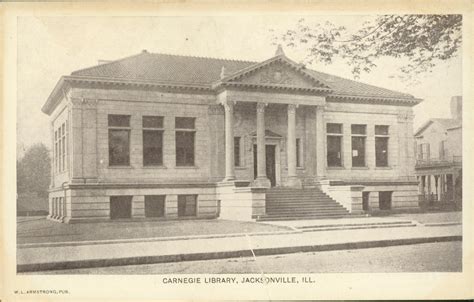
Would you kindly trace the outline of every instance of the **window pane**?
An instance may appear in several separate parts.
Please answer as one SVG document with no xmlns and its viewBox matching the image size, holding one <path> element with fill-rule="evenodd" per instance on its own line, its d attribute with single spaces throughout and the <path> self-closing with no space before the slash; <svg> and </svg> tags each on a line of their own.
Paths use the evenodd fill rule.
<svg viewBox="0 0 474 302">
<path fill-rule="evenodd" d="M 179 217 L 184 216 L 196 216 L 197 202 L 197 200 L 196 195 L 178 195 L 178 215 Z"/>
<path fill-rule="evenodd" d="M 194 132 L 184 132 L 176 131 L 176 166 L 194 166 Z"/>
<path fill-rule="evenodd" d="M 239 137 L 234 137 L 234 164 L 235 166 L 239 166 L 241 165 L 240 160 L 240 142 L 241 138 Z"/>
<path fill-rule="evenodd" d="M 342 124 L 327 123 L 327 133 L 338 134 L 342 134 Z"/>
<path fill-rule="evenodd" d="M 163 156 L 162 149 L 162 141 L 163 131 L 156 131 L 145 130 L 143 133 L 143 165 L 162 165 L 163 161 L 162 160 Z"/>
<path fill-rule="evenodd" d="M 384 137 L 377 137 L 375 138 L 376 158 L 376 166 L 379 167 L 383 167 L 388 166 L 388 138 Z"/>
<path fill-rule="evenodd" d="M 376 125 L 375 128 L 375 135 L 387 135 L 389 134 L 388 129 L 389 131 L 388 126 L 382 125 Z"/>
<path fill-rule="evenodd" d="M 129 165 L 130 161 L 129 160 L 130 155 L 129 152 L 129 130 L 109 130 L 109 165 Z"/>
<path fill-rule="evenodd" d="M 142 120 L 142 124 L 143 128 L 163 128 L 163 117 L 157 116 L 143 116 Z"/>
<path fill-rule="evenodd" d="M 327 162 L 329 167 L 334 166 L 338 167 L 342 166 L 341 141 L 342 140 L 340 136 L 328 136 L 327 139 Z"/>
<path fill-rule="evenodd" d="M 178 129 L 194 129 L 195 127 L 195 118 L 189 117 L 176 117 L 175 120 L 175 128 Z"/>
<path fill-rule="evenodd" d="M 130 115 L 108 115 L 108 126 L 115 127 L 129 127 L 130 125 Z"/>
<path fill-rule="evenodd" d="M 351 125 L 351 133 L 354 134 L 366 134 L 366 125 Z"/>
<path fill-rule="evenodd" d="M 163 217 L 165 212 L 165 196 L 163 195 L 148 195 L 150 196 L 145 196 L 145 217 Z"/>
<path fill-rule="evenodd" d="M 365 137 L 352 137 L 352 166 L 355 167 L 364 167 L 365 165 Z"/>
</svg>

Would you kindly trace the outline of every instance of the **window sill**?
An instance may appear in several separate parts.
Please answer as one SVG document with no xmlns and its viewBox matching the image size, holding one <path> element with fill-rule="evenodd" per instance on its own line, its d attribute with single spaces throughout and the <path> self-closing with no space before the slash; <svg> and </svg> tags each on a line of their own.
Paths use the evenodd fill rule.
<svg viewBox="0 0 474 302">
<path fill-rule="evenodd" d="M 376 170 L 391 170 L 394 168 L 390 166 L 383 166 L 381 167 L 375 167 Z"/>
<path fill-rule="evenodd" d="M 132 166 L 108 166 L 109 169 L 132 169 Z"/>
<path fill-rule="evenodd" d="M 326 168 L 329 170 L 345 170 L 347 169 L 343 166 L 331 166 Z"/>
<path fill-rule="evenodd" d="M 176 166 L 173 168 L 178 169 L 199 169 L 199 167 L 197 166 Z"/>
<path fill-rule="evenodd" d="M 351 167 L 352 170 L 369 170 L 369 167 L 365 166 L 366 167 Z"/>
<path fill-rule="evenodd" d="M 150 166 L 143 166 L 143 169 L 167 169 L 167 167 L 162 165 L 158 165 L 154 166 L 152 165 L 148 165 Z"/>
</svg>

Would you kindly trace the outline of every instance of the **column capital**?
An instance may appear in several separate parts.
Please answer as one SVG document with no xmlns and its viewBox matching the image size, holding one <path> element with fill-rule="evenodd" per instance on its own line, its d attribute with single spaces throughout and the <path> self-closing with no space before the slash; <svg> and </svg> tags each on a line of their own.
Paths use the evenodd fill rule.
<svg viewBox="0 0 474 302">
<path fill-rule="evenodd" d="M 287 108 L 288 110 L 288 114 L 295 114 L 296 112 L 296 108 L 298 108 L 298 105 L 296 104 L 288 104 Z"/>
<path fill-rule="evenodd" d="M 209 105 L 208 110 L 208 114 L 211 115 L 219 115 L 223 114 L 224 111 L 222 106 L 220 105 Z"/>
<path fill-rule="evenodd" d="M 223 107 L 224 105 L 224 110 L 227 112 L 233 112 L 234 108 L 235 102 L 231 101 L 226 101 L 222 102 Z"/>
<path fill-rule="evenodd" d="M 257 107 L 257 113 L 264 113 L 265 111 L 265 107 L 269 104 L 267 103 L 261 102 L 257 102 L 256 109 Z"/>
</svg>

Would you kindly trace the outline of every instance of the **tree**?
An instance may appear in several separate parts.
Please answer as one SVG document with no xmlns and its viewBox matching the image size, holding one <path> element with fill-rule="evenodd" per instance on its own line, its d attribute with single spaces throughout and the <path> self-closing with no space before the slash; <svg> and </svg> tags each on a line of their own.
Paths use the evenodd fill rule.
<svg viewBox="0 0 474 302">
<path fill-rule="evenodd" d="M 289 47 L 306 48 L 307 57 L 304 59 L 304 63 L 309 64 L 316 62 L 331 64 L 335 58 L 341 59 L 351 67 L 351 71 L 354 77 L 358 78 L 362 72 L 369 72 L 376 66 L 376 61 L 383 57 L 404 58 L 407 63 L 400 66 L 402 80 L 408 80 L 421 73 L 431 72 L 436 62 L 449 60 L 458 54 L 462 41 L 462 15 L 382 15 L 364 23 L 353 35 L 343 26 L 337 26 L 330 22 L 310 26 L 304 18 L 298 21 L 295 27 L 280 35 L 274 35 L 275 44 L 281 43 Z"/>
<path fill-rule="evenodd" d="M 50 169 L 51 161 L 47 147 L 44 144 L 40 143 L 32 146 L 26 151 L 24 155 L 19 161 L 17 159 L 17 189 L 18 193 L 30 192 L 34 192 L 42 196 L 46 196 L 50 181 Z"/>
</svg>

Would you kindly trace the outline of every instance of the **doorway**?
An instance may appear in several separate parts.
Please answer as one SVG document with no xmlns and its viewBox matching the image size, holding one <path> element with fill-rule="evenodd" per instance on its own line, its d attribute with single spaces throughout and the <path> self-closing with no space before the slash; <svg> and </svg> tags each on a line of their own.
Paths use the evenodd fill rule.
<svg viewBox="0 0 474 302">
<path fill-rule="evenodd" d="M 272 187 L 276 186 L 276 156 L 275 152 L 276 148 L 276 145 L 267 145 L 265 146 L 266 156 L 266 173 L 267 177 L 270 181 Z M 254 162 L 254 180 L 257 176 L 257 146 L 255 143 L 253 148 Z"/>
</svg>

